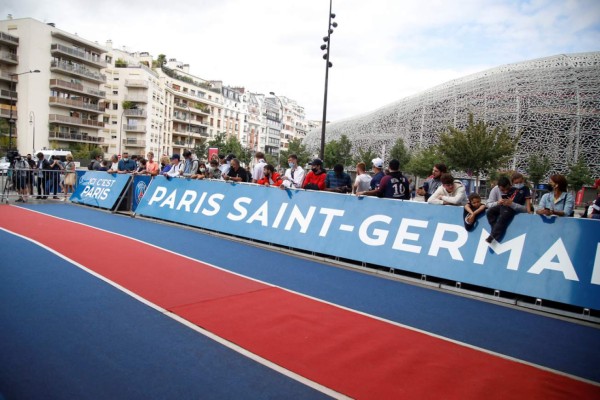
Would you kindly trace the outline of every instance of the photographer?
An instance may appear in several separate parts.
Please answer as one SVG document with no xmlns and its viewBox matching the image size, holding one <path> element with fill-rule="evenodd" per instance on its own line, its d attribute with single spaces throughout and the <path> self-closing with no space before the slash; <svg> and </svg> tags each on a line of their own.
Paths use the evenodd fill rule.
<svg viewBox="0 0 600 400">
<path fill-rule="evenodd" d="M 19 197 L 15 202 L 26 202 L 28 195 L 28 185 L 29 165 L 26 160 L 17 154 L 14 159 L 14 170 L 15 172 L 14 179 L 15 186 L 18 193 Z"/>
<path fill-rule="evenodd" d="M 48 175 L 50 168 L 50 163 L 44 157 L 43 153 L 39 152 L 36 155 L 37 158 L 35 170 L 37 177 L 37 195 L 36 199 L 46 199 L 48 191 L 46 185 L 46 183 L 49 177 Z"/>
<path fill-rule="evenodd" d="M 64 168 L 63 164 L 58 157 L 52 156 L 50 158 L 50 178 L 47 182 L 48 186 L 47 190 L 48 196 L 51 191 L 53 195 L 53 199 L 59 199 L 57 195 L 57 191 L 59 186 L 61 176 L 61 172 Z"/>
</svg>

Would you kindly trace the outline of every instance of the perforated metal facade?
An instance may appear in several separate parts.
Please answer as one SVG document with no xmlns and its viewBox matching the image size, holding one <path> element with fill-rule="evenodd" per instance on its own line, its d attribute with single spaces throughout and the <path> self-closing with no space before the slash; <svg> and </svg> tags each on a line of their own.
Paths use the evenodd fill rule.
<svg viewBox="0 0 600 400">
<path fill-rule="evenodd" d="M 435 143 L 441 133 L 451 125 L 461 129 L 466 127 L 469 112 L 473 113 L 476 121 L 483 119 L 490 127 L 505 126 L 512 135 L 521 134 L 519 145 L 514 159 L 509 167 L 525 171 L 528 157 L 536 153 L 548 156 L 552 163 L 552 173 L 567 173 L 569 165 L 582 158 L 586 162 L 595 178 L 600 177 L 600 52 L 561 55 L 506 65 L 454 80 L 421 93 L 401 100 L 364 115 L 327 124 L 326 141 L 340 138 L 345 133 L 353 143 L 354 149 L 371 147 L 376 153 L 388 152 L 398 137 L 403 138 L 406 145 L 410 150 L 426 147 Z M 304 142 L 309 149 L 319 152 L 321 129 L 311 131 Z"/>
</svg>

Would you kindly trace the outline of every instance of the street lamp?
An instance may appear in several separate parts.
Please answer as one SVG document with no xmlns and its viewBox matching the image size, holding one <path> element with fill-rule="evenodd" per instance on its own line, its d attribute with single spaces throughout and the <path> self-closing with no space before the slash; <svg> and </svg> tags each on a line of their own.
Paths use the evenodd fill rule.
<svg viewBox="0 0 600 400">
<path fill-rule="evenodd" d="M 330 54 L 331 40 L 331 35 L 334 31 L 333 27 L 334 29 L 338 26 L 337 22 L 332 22 L 336 15 L 332 11 L 332 0 L 330 0 L 330 6 L 328 20 L 328 25 L 327 36 L 322 39 L 326 43 L 321 46 L 321 50 L 325 50 L 327 52 L 322 56 L 326 61 L 325 83 L 324 92 L 323 114 L 322 127 L 321 137 L 320 158 L 324 159 L 325 136 L 326 130 L 327 97 L 328 93 L 328 76 L 329 70 L 332 66 L 332 64 L 329 60 Z"/>
<path fill-rule="evenodd" d="M 29 119 L 30 126 L 32 126 L 32 146 L 33 150 L 32 155 L 35 155 L 35 114 L 32 110 L 31 112 L 30 110 Z"/>
<path fill-rule="evenodd" d="M 10 101 L 9 124 L 9 138 L 8 151 L 12 150 L 12 135 L 14 122 L 13 115 L 14 102 L 13 101 L 14 82 L 14 77 L 21 75 L 32 73 L 40 73 L 40 70 L 32 70 L 20 73 L 16 73 L 10 74 L 11 85 L 10 86 Z"/>
</svg>

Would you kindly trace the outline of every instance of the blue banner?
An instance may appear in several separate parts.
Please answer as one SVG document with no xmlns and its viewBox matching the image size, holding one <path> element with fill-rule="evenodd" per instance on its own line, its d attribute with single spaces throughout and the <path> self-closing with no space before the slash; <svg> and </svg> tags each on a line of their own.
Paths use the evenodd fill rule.
<svg viewBox="0 0 600 400">
<path fill-rule="evenodd" d="M 135 212 L 138 205 L 146 192 L 147 188 L 151 181 L 152 177 L 148 175 L 133 175 L 133 195 L 132 200 L 131 211 Z"/>
<path fill-rule="evenodd" d="M 587 219 L 564 218 L 519 214 L 511 223 L 502 242 L 489 244 L 485 241 L 491 230 L 484 215 L 479 219 L 476 228 L 470 233 L 464 229 L 462 207 L 431 205 L 419 202 L 402 201 L 302 190 L 283 190 L 255 185 L 158 177 L 153 179 L 137 209 L 138 214 L 292 247 L 476 285 L 579 306 L 600 309 L 600 222 Z"/>
<path fill-rule="evenodd" d="M 116 204 L 131 178 L 130 174 L 111 174 L 101 171 L 87 171 L 80 176 L 74 192 L 70 199 L 72 202 L 112 210 Z"/>
</svg>

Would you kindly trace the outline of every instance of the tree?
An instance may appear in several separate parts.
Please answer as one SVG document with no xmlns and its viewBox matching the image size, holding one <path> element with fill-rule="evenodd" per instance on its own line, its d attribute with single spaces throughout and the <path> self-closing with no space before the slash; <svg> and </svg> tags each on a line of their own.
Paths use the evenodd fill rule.
<svg viewBox="0 0 600 400">
<path fill-rule="evenodd" d="M 583 159 L 579 159 L 578 162 L 569 166 L 569 172 L 566 178 L 572 190 L 578 191 L 581 187 L 587 184 L 592 184 L 593 180 L 591 177 L 591 173 L 589 168 L 585 163 Z"/>
<path fill-rule="evenodd" d="M 366 151 L 358 147 L 357 154 L 354 159 L 354 163 L 364 162 L 366 167 L 365 166 L 366 171 L 370 171 L 372 168 L 372 160 L 378 157 L 377 153 L 373 152 L 370 146 Z"/>
<path fill-rule="evenodd" d="M 226 154 L 234 154 L 240 161 L 245 162 L 250 160 L 244 160 L 239 157 L 244 157 L 244 152 L 241 144 L 239 140 L 235 136 L 231 136 L 226 140 L 225 144 L 224 149 L 223 149 Z"/>
<path fill-rule="evenodd" d="M 349 165 L 352 161 L 351 148 L 352 150 L 352 144 L 346 135 L 342 135 L 339 141 L 333 140 L 327 143 L 326 143 L 324 151 L 324 166 L 330 168 L 337 164 L 341 164 L 345 166 Z"/>
<path fill-rule="evenodd" d="M 218 148 L 221 153 L 224 153 L 225 141 L 225 134 L 222 132 L 218 132 L 208 143 L 209 147 L 213 147 Z"/>
<path fill-rule="evenodd" d="M 401 169 L 405 169 L 406 165 L 410 162 L 411 156 L 405 146 L 402 138 L 398 138 L 395 143 L 390 152 L 390 159 L 397 159 L 400 163 Z"/>
<path fill-rule="evenodd" d="M 425 178 L 431 175 L 434 164 L 445 163 L 449 170 L 451 169 L 443 155 L 440 152 L 438 146 L 431 146 L 426 148 L 421 149 L 412 155 L 409 162 L 403 167 L 405 172 L 415 175 L 417 177 Z"/>
<path fill-rule="evenodd" d="M 198 140 L 197 140 L 194 148 L 193 151 L 200 160 L 208 158 L 207 157 L 208 146 L 207 139 L 203 137 Z"/>
<path fill-rule="evenodd" d="M 456 169 L 475 175 L 477 189 L 479 185 L 479 176 L 490 172 L 505 163 L 513 156 L 519 137 L 511 138 L 506 128 L 497 127 L 490 131 L 486 123 L 482 121 L 475 123 L 473 114 L 469 114 L 468 125 L 464 132 L 449 125 L 449 132 L 444 132 L 440 135 L 439 150 Z"/>
<path fill-rule="evenodd" d="M 549 170 L 551 166 L 549 159 L 543 155 L 534 154 L 529 157 L 528 161 L 528 165 L 527 172 L 529 179 L 533 184 L 532 193 L 532 199 L 536 200 L 536 191 L 538 186 Z"/>
<path fill-rule="evenodd" d="M 167 63 L 167 59 L 166 55 L 162 54 L 159 54 L 156 60 L 153 61 L 153 67 L 158 68 L 162 67 L 164 65 Z"/>
<path fill-rule="evenodd" d="M 302 144 L 302 140 L 299 138 L 293 138 L 289 143 L 287 149 L 281 151 L 280 159 L 282 163 L 283 162 L 288 159 L 289 155 L 294 154 L 297 156 L 299 165 L 304 165 L 310 161 L 311 154 L 307 151 L 306 146 Z"/>
<path fill-rule="evenodd" d="M 122 104 L 122 108 L 123 110 L 134 109 L 136 108 L 136 104 L 134 102 L 130 101 L 123 101 Z"/>
</svg>

